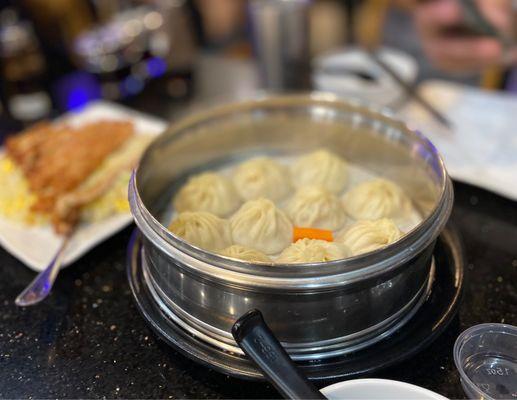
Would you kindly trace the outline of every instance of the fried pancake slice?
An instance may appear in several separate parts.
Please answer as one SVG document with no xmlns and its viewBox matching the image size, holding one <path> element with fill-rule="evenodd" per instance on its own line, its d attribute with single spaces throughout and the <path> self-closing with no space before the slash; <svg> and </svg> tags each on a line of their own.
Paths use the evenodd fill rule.
<svg viewBox="0 0 517 400">
<path fill-rule="evenodd" d="M 22 169 L 32 191 L 38 197 L 32 209 L 39 213 L 53 214 L 55 206 L 60 198 L 73 191 L 92 174 L 105 158 L 124 144 L 127 139 L 134 135 L 134 128 L 132 122 L 122 121 L 99 121 L 77 127 L 73 127 L 63 124 L 40 123 L 15 136 L 7 139 L 6 144 L 7 153 Z M 56 228 L 61 221 L 54 221 Z"/>
</svg>

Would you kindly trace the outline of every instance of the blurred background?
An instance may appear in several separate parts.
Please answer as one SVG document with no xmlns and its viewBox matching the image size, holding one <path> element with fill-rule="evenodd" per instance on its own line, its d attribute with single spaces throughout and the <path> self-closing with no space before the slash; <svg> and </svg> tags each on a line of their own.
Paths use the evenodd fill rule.
<svg viewBox="0 0 517 400">
<path fill-rule="evenodd" d="M 473 38 L 490 37 L 502 47 L 506 46 L 507 31 L 514 26 L 510 11 L 503 14 L 510 20 L 500 22 L 493 7 L 511 11 L 512 1 L 506 0 L 471 1 L 499 29 L 495 33 L 464 6 L 470 2 L 461 0 L 191 0 L 0 0 L 0 114 L 2 129 L 12 129 L 80 107 L 93 100 L 103 99 L 119 102 L 164 117 L 172 118 L 197 103 L 213 103 L 256 95 L 259 90 L 288 91 L 312 88 L 361 97 L 396 108 L 397 89 L 391 81 L 383 78 L 375 64 L 361 49 L 376 49 L 406 83 L 416 85 L 424 79 L 439 78 L 494 90 L 503 89 L 509 85 L 512 63 L 510 53 L 496 53 L 490 60 L 469 44 Z M 467 37 L 469 41 L 447 49 L 439 43 L 452 44 L 447 38 Z M 463 52 L 463 60 L 454 58 Z"/>
</svg>

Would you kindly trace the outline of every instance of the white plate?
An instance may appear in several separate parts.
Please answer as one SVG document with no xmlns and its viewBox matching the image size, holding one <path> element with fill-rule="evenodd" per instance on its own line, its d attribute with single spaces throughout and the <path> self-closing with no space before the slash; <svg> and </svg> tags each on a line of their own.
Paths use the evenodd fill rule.
<svg viewBox="0 0 517 400">
<path fill-rule="evenodd" d="M 379 106 L 388 106 L 401 98 L 405 93 L 398 83 L 380 67 L 362 49 L 351 48 L 318 57 L 314 63 L 313 84 L 319 90 L 332 92 L 344 97 L 356 97 Z M 411 85 L 417 79 L 418 67 L 416 60 L 408 54 L 395 49 L 383 48 L 378 51 L 380 58 L 394 69 L 406 83 Z M 351 74 L 335 75 L 329 75 L 324 72 L 324 68 L 337 69 L 346 69 L 368 73 L 378 78 L 375 82 L 367 81 Z"/>
<path fill-rule="evenodd" d="M 406 120 L 411 127 L 419 130 L 430 139 L 444 158 L 449 173 L 454 179 L 482 187 L 517 201 L 517 136 L 513 127 L 517 109 L 517 97 L 507 93 L 489 91 L 445 81 L 433 80 L 422 83 L 419 88 L 420 94 L 447 117 L 452 122 L 452 129 L 447 129 L 439 124 L 424 110 L 418 104 L 411 102 L 401 111 L 400 116 Z"/>
<path fill-rule="evenodd" d="M 328 398 L 334 400 L 428 400 L 447 400 L 446 398 L 436 393 L 421 387 L 402 382 L 382 379 L 360 379 L 341 382 L 326 387 L 320 390 Z"/>
<path fill-rule="evenodd" d="M 14 222 L 4 218 L 0 218 L 0 243 L 4 248 L 31 268 L 38 271 L 42 270 L 50 261 L 55 254 L 63 238 L 54 233 L 51 226 L 36 227 Z M 165 121 L 135 111 L 113 103 L 102 101 L 91 103 L 79 112 L 66 114 L 59 119 L 73 125 L 87 123 L 104 119 L 117 120 L 129 120 L 133 122 L 137 134 L 144 134 L 159 135 L 167 126 Z M 79 227 L 73 237 L 65 254 L 63 266 L 69 265 L 94 247 L 132 222 L 132 217 L 130 213 L 116 215 L 101 221 L 89 224 L 84 224 Z"/>
</svg>

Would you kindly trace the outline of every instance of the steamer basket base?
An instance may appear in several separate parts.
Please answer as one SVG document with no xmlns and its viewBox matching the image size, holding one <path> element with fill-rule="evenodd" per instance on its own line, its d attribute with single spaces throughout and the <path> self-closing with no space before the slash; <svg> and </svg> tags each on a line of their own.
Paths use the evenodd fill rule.
<svg viewBox="0 0 517 400">
<path fill-rule="evenodd" d="M 434 278 L 430 283 L 427 296 L 422 298 L 422 304 L 415 308 L 415 312 L 405 321 L 392 329 L 379 341 L 359 350 L 347 354 L 317 361 L 298 361 L 299 365 L 310 379 L 323 380 L 346 377 L 354 377 L 379 370 L 407 359 L 433 342 L 447 326 L 456 313 L 462 290 L 464 264 L 460 245 L 457 237 L 446 228 L 439 237 L 434 251 L 435 269 Z M 201 340 L 189 333 L 163 312 L 154 299 L 151 291 L 145 281 L 141 253 L 142 249 L 139 234 L 137 229 L 131 239 L 128 250 L 128 277 L 135 300 L 140 311 L 155 332 L 166 342 L 184 355 L 208 367 L 229 375 L 245 379 L 262 380 L 262 375 L 244 356 L 224 351 Z"/>
</svg>

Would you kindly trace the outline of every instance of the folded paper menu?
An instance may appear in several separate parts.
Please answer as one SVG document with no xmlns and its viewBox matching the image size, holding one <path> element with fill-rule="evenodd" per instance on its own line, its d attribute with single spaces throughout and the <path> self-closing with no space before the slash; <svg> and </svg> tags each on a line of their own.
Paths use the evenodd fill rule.
<svg viewBox="0 0 517 400">
<path fill-rule="evenodd" d="M 452 128 L 448 129 L 433 120 L 431 116 L 416 103 L 409 103 L 399 114 L 411 127 L 420 131 L 432 141 L 444 158 L 449 173 L 454 179 L 485 188 L 517 201 L 517 132 L 514 121 L 517 117 L 517 96 L 501 92 L 493 92 L 443 81 L 428 81 L 423 83 L 419 89 L 420 93 L 452 122 Z"/>
</svg>

